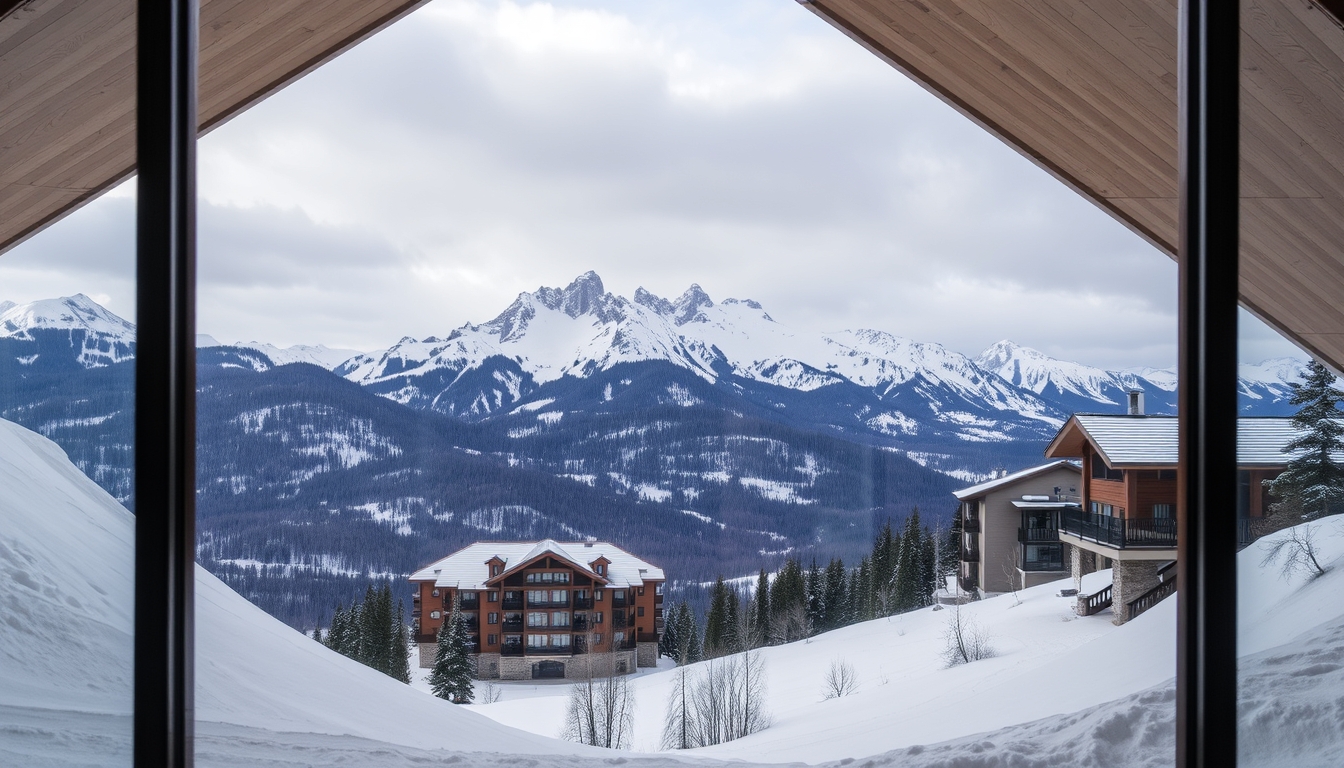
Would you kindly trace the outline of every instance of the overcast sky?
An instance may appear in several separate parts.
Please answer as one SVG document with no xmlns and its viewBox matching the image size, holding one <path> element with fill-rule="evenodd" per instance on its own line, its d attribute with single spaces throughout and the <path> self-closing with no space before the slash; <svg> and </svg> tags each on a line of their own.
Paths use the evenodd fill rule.
<svg viewBox="0 0 1344 768">
<path fill-rule="evenodd" d="M 212 133 L 200 143 L 200 330 L 221 339 L 373 349 L 492 318 L 521 291 L 566 283 L 587 269 L 597 270 L 610 290 L 629 297 L 638 285 L 673 299 L 694 281 L 714 297 L 756 298 L 779 321 L 803 331 L 871 327 L 973 354 L 1003 337 L 1069 359 L 1112 368 L 1175 363 L 1176 267 L 1167 257 L 794 2 L 783 0 L 437 0 Z M 0 298 L 21 301 L 82 292 L 133 318 L 133 186 L 128 183 L 0 258 Z M 1296 351 L 1243 313 L 1243 358 L 1254 360 Z"/>
</svg>

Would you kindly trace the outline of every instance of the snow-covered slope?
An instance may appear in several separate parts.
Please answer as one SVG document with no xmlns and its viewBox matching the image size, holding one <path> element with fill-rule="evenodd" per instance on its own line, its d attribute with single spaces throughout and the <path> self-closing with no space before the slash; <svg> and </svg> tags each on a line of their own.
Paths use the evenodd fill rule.
<svg viewBox="0 0 1344 768">
<path fill-rule="evenodd" d="M 1020 765 L 1162 765 L 1169 761 L 1174 740 L 1175 598 L 1166 600 L 1125 626 L 1113 627 L 1109 610 L 1093 617 L 1075 617 L 1071 599 L 1055 596 L 1064 581 L 1021 591 L 1019 604 L 1006 594 L 962 608 L 988 635 L 996 657 L 949 669 L 940 660 L 949 609 L 928 609 L 848 627 L 801 642 L 764 649 L 771 725 L 766 731 L 694 753 L 752 760 L 822 762 L 882 754 L 901 765 L 1017 765 L 1009 758 L 1029 751 L 1049 758 Z M 1337 765 L 1329 757 L 1344 754 L 1344 729 L 1339 729 L 1336 702 L 1344 693 L 1344 605 L 1332 597 L 1344 590 L 1344 517 L 1317 523 L 1319 556 L 1330 572 L 1316 580 L 1281 578 L 1273 564 L 1261 565 L 1268 548 L 1287 531 L 1257 543 L 1239 555 L 1239 640 L 1244 659 L 1243 708 L 1257 722 L 1247 747 L 1262 760 L 1279 748 L 1303 765 Z M 504 723 L 545 731 L 559 726 L 564 704 L 558 690 L 472 707 Z M 656 750 L 663 713 L 675 672 L 663 671 L 637 679 L 636 750 Z M 827 701 L 823 696 L 823 677 L 833 661 L 849 662 L 861 680 L 855 694 Z M 1086 588 L 1091 592 L 1104 584 L 1109 572 L 1100 572 Z M 1277 758 L 1253 764 L 1293 764 L 1291 759 Z"/>
<path fill-rule="evenodd" d="M 1111 372 L 1094 367 L 1053 358 L 1034 349 L 1018 345 L 1009 340 L 1002 340 L 983 351 L 975 360 L 979 366 L 998 375 L 1011 383 L 1041 394 L 1051 389 L 1058 393 L 1077 395 L 1101 403 L 1121 406 L 1124 402 L 1115 398 L 1117 392 L 1122 393 L 1131 388 L 1146 389 L 1144 383 L 1157 387 L 1168 384 L 1174 390 L 1174 380 L 1162 376 L 1158 381 L 1141 382 L 1139 375 L 1129 372 Z"/>
<path fill-rule="evenodd" d="M 75 468 L 53 442 L 4 420 L 0 421 L 0 602 L 6 621 L 0 621 L 0 763 L 18 765 L 2 758 L 43 739 L 24 728 L 60 727 L 61 741 L 47 743 L 47 750 L 60 750 L 85 728 L 112 735 L 110 746 L 124 750 L 130 723 L 109 726 L 106 717 L 125 717 L 131 710 L 132 565 L 134 517 Z M 514 730 L 415 690 L 333 652 L 265 614 L 204 570 L 197 569 L 197 721 L 246 728 L 253 745 L 269 731 L 350 736 L 424 749 L 485 750 L 506 742 L 515 754 L 579 753 L 583 748 Z M 32 726 L 31 718 L 39 714 L 46 726 Z"/>
</svg>

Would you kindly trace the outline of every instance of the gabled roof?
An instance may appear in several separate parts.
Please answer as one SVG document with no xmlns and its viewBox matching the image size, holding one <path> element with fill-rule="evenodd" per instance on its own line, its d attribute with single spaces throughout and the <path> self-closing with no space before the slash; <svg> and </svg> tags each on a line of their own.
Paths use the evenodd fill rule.
<svg viewBox="0 0 1344 768">
<path fill-rule="evenodd" d="M 1025 469 L 994 479 L 956 491 L 952 494 L 959 500 L 965 500 L 981 496 L 994 490 L 1045 474 L 1056 469 L 1070 469 L 1076 472 L 1081 472 L 1080 468 L 1068 460 L 1062 459 L 1045 464 Z"/>
<path fill-rule="evenodd" d="M 608 584 L 608 579 L 592 570 L 589 565 L 579 558 L 574 557 L 559 544 L 551 539 L 546 539 L 539 542 L 526 554 L 511 565 L 506 564 L 505 569 L 499 574 L 490 578 L 486 581 L 486 585 L 495 585 L 514 573 L 545 557 L 552 557 L 562 560 L 577 570 L 589 576 L 602 584 Z"/>
<path fill-rule="evenodd" d="M 529 562 L 548 553 L 568 561 L 587 575 L 616 588 L 635 587 L 650 581 L 660 581 L 666 579 L 662 569 L 608 542 L 562 542 L 545 540 L 541 541 L 479 542 L 467 546 L 413 573 L 408 579 L 415 582 L 432 581 L 436 587 L 476 590 L 486 589 L 490 580 L 487 563 L 496 556 L 505 563 L 505 573 L 512 573 Z M 589 569 L 587 564 L 603 556 L 610 562 L 605 577 L 598 576 Z"/>
<path fill-rule="evenodd" d="M 1094 447 L 1111 468 L 1139 467 L 1176 467 L 1178 458 L 1178 421 L 1174 416 L 1147 416 L 1076 414 L 1067 421 L 1046 449 L 1046 456 L 1054 458 L 1083 456 L 1087 443 Z M 1245 417 L 1238 419 L 1237 462 L 1239 467 L 1282 467 L 1290 459 L 1282 450 L 1296 435 L 1290 418 L 1282 417 Z"/>
</svg>

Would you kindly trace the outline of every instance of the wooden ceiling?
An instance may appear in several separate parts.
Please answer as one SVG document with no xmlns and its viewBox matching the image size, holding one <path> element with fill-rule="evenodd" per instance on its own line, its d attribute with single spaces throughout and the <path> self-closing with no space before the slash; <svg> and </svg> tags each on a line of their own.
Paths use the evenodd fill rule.
<svg viewBox="0 0 1344 768">
<path fill-rule="evenodd" d="M 1177 256 L 1177 0 L 799 0 L 805 5 L 1104 209 L 1167 254 Z M 1242 0 L 1242 173 L 1241 295 L 1244 306 L 1336 370 L 1344 371 L 1344 31 L 1339 22 L 1340 0 Z"/>
<path fill-rule="evenodd" d="M 132 174 L 135 163 L 134 120 L 135 92 L 135 0 L 0 0 L 0 254 Z M 202 0 L 200 7 L 199 118 L 203 134 L 414 9 L 426 0 Z"/>
</svg>

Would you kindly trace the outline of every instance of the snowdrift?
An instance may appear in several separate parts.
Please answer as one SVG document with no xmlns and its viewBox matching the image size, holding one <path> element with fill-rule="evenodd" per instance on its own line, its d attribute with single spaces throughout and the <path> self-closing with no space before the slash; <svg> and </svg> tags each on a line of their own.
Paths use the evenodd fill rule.
<svg viewBox="0 0 1344 768">
<path fill-rule="evenodd" d="M 131 703 L 134 517 L 71 464 L 54 442 L 0 419 L 0 765 L 128 765 Z M 224 744 L 247 745 L 253 755 L 265 752 L 274 732 L 290 732 L 289 745 L 305 742 L 294 734 L 338 735 L 417 748 L 471 752 L 508 746 L 511 752 L 525 754 L 583 754 L 583 747 L 515 730 L 415 690 L 330 651 L 262 612 L 207 572 L 197 568 L 197 715 L 202 734 L 217 733 L 216 724 L 229 727 Z M 308 738 L 309 746 L 329 740 Z"/>
</svg>

